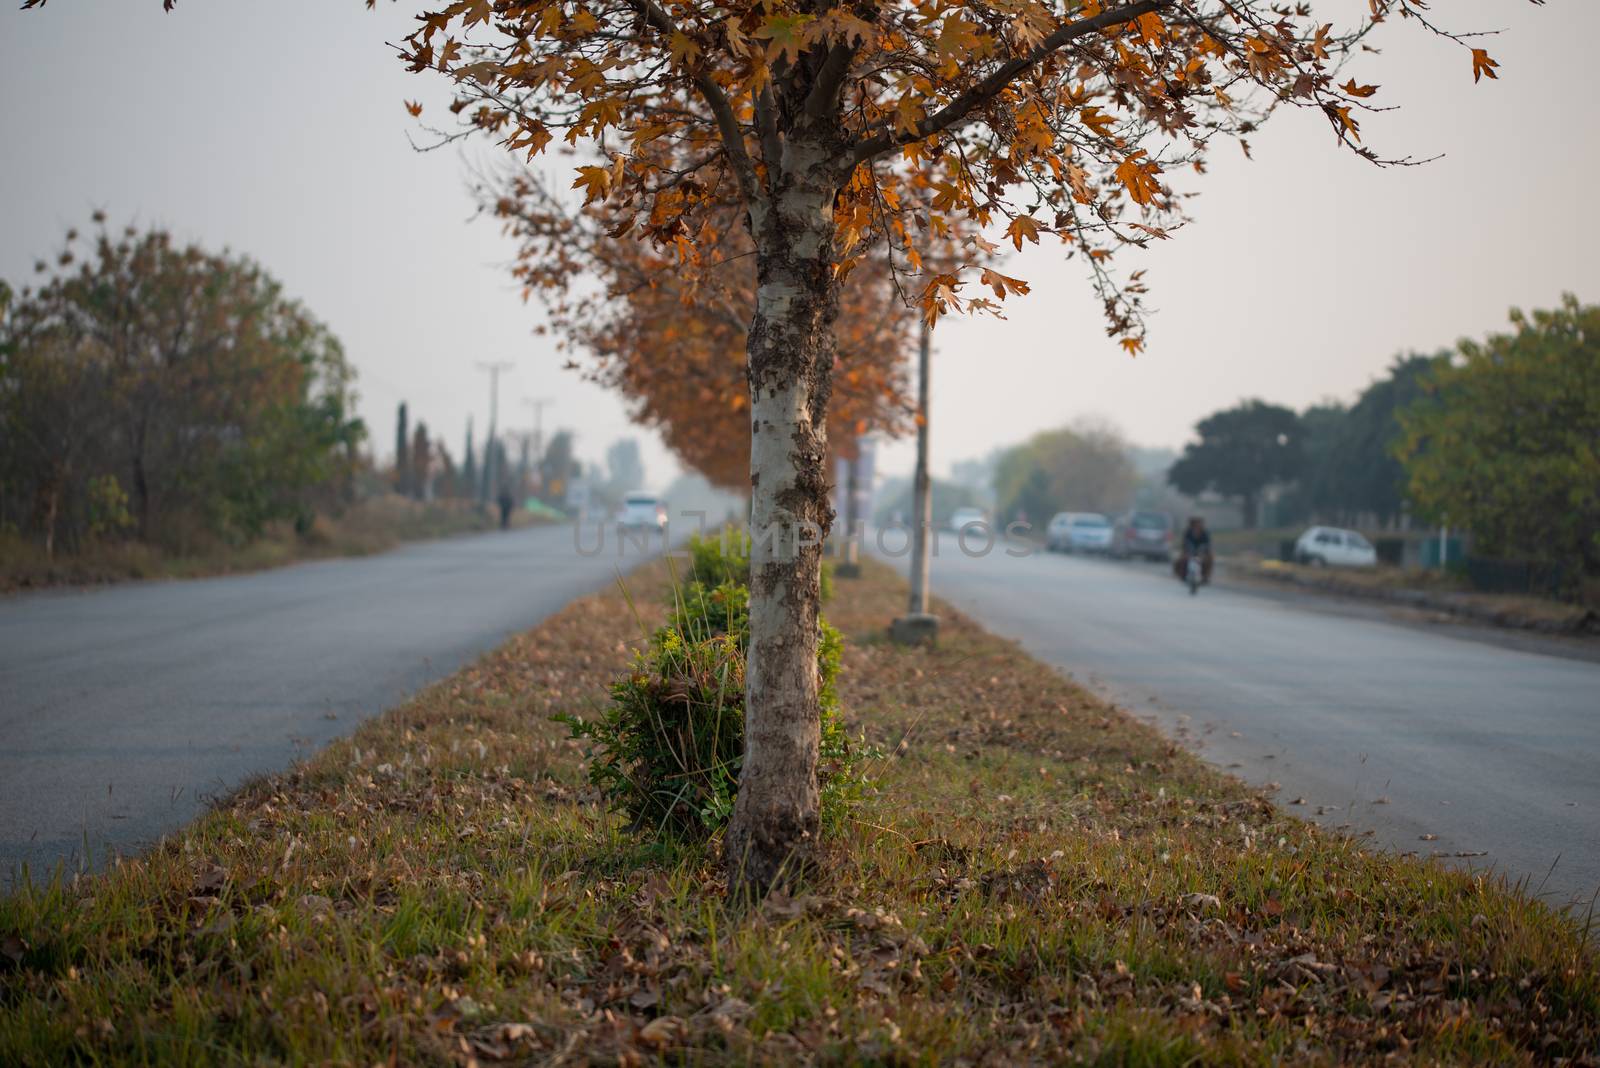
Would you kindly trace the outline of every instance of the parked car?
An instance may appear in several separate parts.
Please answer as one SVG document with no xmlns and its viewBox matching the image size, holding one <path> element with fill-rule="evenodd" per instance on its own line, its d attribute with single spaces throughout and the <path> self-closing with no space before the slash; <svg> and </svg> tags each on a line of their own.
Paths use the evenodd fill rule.
<svg viewBox="0 0 1600 1068">
<path fill-rule="evenodd" d="M 652 494 L 644 493 L 630 493 L 625 497 L 622 509 L 618 515 L 618 525 L 625 530 L 660 530 L 666 528 L 668 521 L 668 510 L 665 502 Z"/>
<path fill-rule="evenodd" d="M 1109 552 L 1112 544 L 1112 524 L 1104 515 L 1097 513 L 1078 513 L 1060 512 L 1050 520 L 1046 532 L 1046 548 L 1051 551 L 1068 552 Z"/>
<path fill-rule="evenodd" d="M 1375 547 L 1357 531 L 1321 526 L 1313 526 L 1304 532 L 1295 543 L 1295 558 L 1297 562 L 1319 566 L 1372 567 L 1378 562 Z"/>
<path fill-rule="evenodd" d="M 982 509 L 968 506 L 953 509 L 948 521 L 948 529 L 958 534 L 967 527 L 975 525 L 986 526 L 988 522 L 987 516 Z"/>
<path fill-rule="evenodd" d="M 1166 561 L 1171 555 L 1174 533 L 1172 517 L 1163 512 L 1133 511 L 1118 517 L 1114 524 L 1111 549 L 1112 555 L 1122 558 L 1137 556 L 1151 560 Z"/>
</svg>

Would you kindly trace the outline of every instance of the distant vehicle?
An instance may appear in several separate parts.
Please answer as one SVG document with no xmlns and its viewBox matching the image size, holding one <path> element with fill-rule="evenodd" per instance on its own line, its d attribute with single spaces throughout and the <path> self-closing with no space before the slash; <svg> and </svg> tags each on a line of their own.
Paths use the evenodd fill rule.
<svg viewBox="0 0 1600 1068">
<path fill-rule="evenodd" d="M 1048 551 L 1071 552 L 1107 553 L 1111 551 L 1113 528 L 1110 522 L 1104 515 L 1097 513 L 1076 513 L 1062 512 L 1051 518 L 1046 531 L 1046 547 Z"/>
<path fill-rule="evenodd" d="M 644 493 L 630 493 L 625 497 L 623 506 L 618 515 L 618 525 L 625 530 L 662 530 L 667 526 L 668 514 L 666 503 L 655 495 Z"/>
<path fill-rule="evenodd" d="M 1358 532 L 1345 529 L 1320 526 L 1313 526 L 1304 532 L 1296 542 L 1294 555 L 1297 562 L 1319 566 L 1371 567 L 1377 564 L 1376 551 L 1372 544 Z"/>
<path fill-rule="evenodd" d="M 1200 554 L 1190 555 L 1187 561 L 1185 579 L 1191 596 L 1197 595 L 1198 590 L 1204 582 L 1204 564 Z"/>
<path fill-rule="evenodd" d="M 1172 518 L 1164 512 L 1133 511 L 1119 517 L 1114 523 L 1111 549 L 1112 555 L 1121 558 L 1136 556 L 1152 560 L 1165 561 L 1170 557 L 1174 535 Z"/>
<path fill-rule="evenodd" d="M 987 516 L 983 510 L 975 507 L 958 507 L 952 511 L 948 521 L 948 530 L 959 533 L 968 527 L 976 525 L 987 526 L 988 522 Z"/>
</svg>

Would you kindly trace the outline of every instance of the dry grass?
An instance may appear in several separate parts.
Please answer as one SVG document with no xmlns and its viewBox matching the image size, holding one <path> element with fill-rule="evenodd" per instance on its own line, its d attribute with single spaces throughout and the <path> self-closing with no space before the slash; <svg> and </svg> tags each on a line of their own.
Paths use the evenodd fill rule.
<svg viewBox="0 0 1600 1068">
<path fill-rule="evenodd" d="M 1227 561 L 1229 577 L 1291 585 L 1313 591 L 1384 600 L 1500 626 L 1569 634 L 1600 632 L 1600 602 L 1587 593 L 1584 604 L 1526 595 L 1496 594 L 1473 591 L 1463 576 L 1438 569 L 1406 569 L 1384 566 L 1372 568 L 1328 568 L 1265 560 L 1246 555 Z"/>
<path fill-rule="evenodd" d="M 0 532 L 0 593 L 55 586 L 85 586 L 143 579 L 181 579 L 260 570 L 311 559 L 365 555 L 386 551 L 404 542 L 434 539 L 495 528 L 498 517 L 467 502 L 442 501 L 425 504 L 395 495 L 366 499 L 337 516 L 319 515 L 309 532 L 299 535 L 290 522 L 273 523 L 260 538 L 239 546 L 215 542 L 183 552 L 170 552 L 153 545 L 129 541 L 110 541 L 92 544 L 77 552 L 47 556 L 41 545 Z M 536 521 L 520 511 L 512 516 L 515 526 Z"/>
<path fill-rule="evenodd" d="M 809 890 L 744 912 L 725 903 L 712 852 L 635 842 L 585 791 L 581 754 L 548 715 L 591 710 L 657 613 L 664 577 L 659 567 L 629 580 L 642 620 L 615 592 L 584 600 L 287 775 L 254 785 L 152 854 L 75 885 L 27 892 L 0 902 L 0 1063 L 713 1063 L 1282 1063 L 1594 1063 L 1600 1040 L 1600 967 L 1580 925 L 1497 883 L 1408 858 L 1374 855 L 1296 819 L 947 609 L 938 650 L 904 650 L 880 638 L 904 596 L 897 578 L 871 563 L 863 580 L 841 581 L 829 614 L 848 639 L 843 691 L 848 716 L 887 752 L 872 796 Z"/>
</svg>

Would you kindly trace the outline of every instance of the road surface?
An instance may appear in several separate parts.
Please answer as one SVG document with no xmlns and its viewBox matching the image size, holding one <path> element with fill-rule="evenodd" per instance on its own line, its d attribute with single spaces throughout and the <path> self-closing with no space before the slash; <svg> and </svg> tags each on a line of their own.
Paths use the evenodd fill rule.
<svg viewBox="0 0 1600 1068">
<path fill-rule="evenodd" d="M 36 881 L 60 861 L 97 867 L 112 850 L 130 853 L 189 821 L 206 803 L 256 773 L 278 770 L 385 709 L 638 563 L 642 552 L 631 544 L 621 559 L 614 538 L 598 553 L 594 527 L 586 530 L 581 554 L 571 526 L 544 526 L 415 544 L 378 556 L 316 562 L 244 575 L 192 581 L 133 584 L 90 591 L 52 591 L 0 599 L 0 885 L 9 884 L 25 861 Z"/>
<path fill-rule="evenodd" d="M 1160 566 L 1038 553 L 1019 559 L 997 549 L 986 556 L 964 555 L 948 533 L 933 564 L 932 593 L 1137 713 L 1150 717 L 1212 761 L 1257 784 L 1280 783 L 1279 799 L 1292 811 L 1360 833 L 1370 829 L 1384 846 L 1502 871 L 1556 904 L 1590 900 L 1600 886 L 1600 663 L 1550 656 L 1476 639 L 1471 629 L 1402 623 L 1373 611 L 1351 616 L 1323 598 L 1267 596 L 1227 588 L 1224 578 L 1194 598 Z M 904 571 L 903 540 L 886 530 L 883 551 Z M 968 537 L 975 552 L 984 539 Z"/>
</svg>

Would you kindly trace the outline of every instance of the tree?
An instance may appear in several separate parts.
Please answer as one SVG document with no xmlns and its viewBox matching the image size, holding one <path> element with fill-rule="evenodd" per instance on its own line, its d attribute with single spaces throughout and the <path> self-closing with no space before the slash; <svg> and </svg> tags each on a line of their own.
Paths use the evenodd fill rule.
<svg viewBox="0 0 1600 1068">
<path fill-rule="evenodd" d="M 609 486 L 616 494 L 623 494 L 642 487 L 645 481 L 645 471 L 637 439 L 624 438 L 616 441 L 607 449 L 606 456 Z"/>
<path fill-rule="evenodd" d="M 1337 507 L 1346 515 L 1370 515 L 1383 525 L 1401 516 L 1406 502 L 1406 475 L 1393 451 L 1402 433 L 1397 414 L 1423 395 L 1426 378 L 1436 365 L 1449 359 L 1449 353 L 1432 356 L 1410 355 L 1396 358 L 1388 376 L 1370 385 L 1342 419 L 1333 443 L 1331 485 Z"/>
<path fill-rule="evenodd" d="M 572 431 L 563 429 L 555 433 L 544 450 L 539 463 L 543 499 L 550 503 L 558 505 L 564 500 L 570 481 L 580 473 L 581 467 L 575 459 L 574 438 Z"/>
<path fill-rule="evenodd" d="M 75 541 L 104 527 L 96 512 L 125 510 L 136 536 L 182 549 L 199 533 L 230 539 L 253 538 L 270 520 L 304 517 L 316 491 L 339 483 L 365 430 L 353 415 L 352 373 L 336 338 L 249 259 L 180 245 L 162 230 L 110 232 L 98 212 L 90 249 L 80 256 L 72 230 L 52 276 L 19 294 L 0 330 L 0 448 L 4 513 L 25 516 L 22 524 L 53 550 L 58 534 Z"/>
<path fill-rule="evenodd" d="M 1272 0 L 1082 0 L 1059 9 L 1036 0 L 835 6 L 816 0 L 696 6 L 647 0 L 504 3 L 458 0 L 424 15 L 404 50 L 413 70 L 445 70 L 459 87 L 456 108 L 468 124 L 533 157 L 558 138 L 596 151 L 575 182 L 617 236 L 629 234 L 675 256 L 675 272 L 696 279 L 717 211 L 734 189 L 754 248 L 757 293 L 746 338 L 753 528 L 747 751 L 736 812 L 724 843 L 733 883 L 759 888 L 806 864 L 816 836 L 818 530 L 828 529 L 827 430 L 843 279 L 888 242 L 913 269 L 922 267 L 926 242 L 958 219 L 1001 230 L 1016 248 L 1051 233 L 1080 252 L 1105 302 L 1110 331 L 1136 352 L 1142 340 L 1139 275 L 1120 285 L 1108 265 L 1117 247 L 1166 237 L 1178 200 L 1163 177 L 1199 160 L 1216 137 L 1248 134 L 1271 107 L 1293 103 L 1322 111 L 1339 140 L 1360 150 L 1358 120 L 1375 88 L 1336 80 L 1337 60 L 1365 37 L 1366 24 L 1340 34 L 1314 20 L 1308 3 L 1292 9 Z M 914 286 L 925 315 L 988 309 L 1027 286 L 988 265 L 999 246 L 975 234 L 962 259 L 919 273 Z M 1414 0 L 1371 0 L 1372 20 L 1396 15 L 1433 28 Z M 1473 48 L 1473 71 L 1495 74 L 1487 53 Z M 972 277 L 995 297 L 970 294 Z"/>
<path fill-rule="evenodd" d="M 410 443 L 407 406 L 405 402 L 401 402 L 398 408 L 395 450 L 396 491 L 402 495 L 410 495 L 412 491 L 409 469 Z"/>
<path fill-rule="evenodd" d="M 1492 335 L 1481 342 L 1462 340 L 1456 359 L 1432 363 L 1420 381 L 1423 396 L 1398 413 L 1402 435 L 1394 450 L 1406 473 L 1409 494 L 1425 515 L 1468 528 L 1485 553 L 1559 565 L 1590 574 L 1600 574 L 1600 308 L 1567 295 L 1557 310 L 1511 313 L 1513 333 Z"/>
<path fill-rule="evenodd" d="M 1293 492 L 1281 502 L 1279 521 L 1293 521 L 1312 516 L 1339 523 L 1346 523 L 1347 490 L 1341 452 L 1349 411 L 1344 405 L 1333 401 L 1326 401 L 1307 408 L 1300 416 L 1302 432 L 1302 454 L 1301 473 Z"/>
<path fill-rule="evenodd" d="M 1240 501 L 1246 527 L 1257 526 L 1260 493 L 1269 485 L 1296 479 L 1302 470 L 1304 429 L 1297 415 L 1290 409 L 1253 399 L 1234 408 L 1214 413 L 1195 426 L 1200 440 L 1186 446 L 1182 455 L 1169 470 L 1168 481 L 1182 492 L 1192 496 L 1211 490 Z"/>
<path fill-rule="evenodd" d="M 464 458 L 456 488 L 457 496 L 476 500 L 478 493 L 477 467 L 475 457 L 472 420 L 469 416 L 464 447 Z"/>
<path fill-rule="evenodd" d="M 683 273 L 677 252 L 615 235 L 601 205 L 573 211 L 528 171 L 516 170 L 484 184 L 479 196 L 520 245 L 514 273 L 544 303 L 562 348 L 583 350 L 594 359 L 588 376 L 633 401 L 633 421 L 656 429 L 685 466 L 701 472 L 719 486 L 742 493 L 749 492 L 749 397 L 746 371 L 747 329 L 757 296 L 750 241 L 733 199 L 720 206 L 697 247 L 698 270 Z M 850 456 L 857 438 L 868 433 L 898 434 L 910 429 L 913 407 L 908 391 L 906 359 L 914 338 L 915 313 L 896 292 L 897 279 L 880 260 L 857 269 L 842 292 L 834 333 L 839 374 L 830 400 L 828 441 L 836 454 Z"/>
<path fill-rule="evenodd" d="M 1130 504 L 1138 475 L 1128 454 L 1128 444 L 1115 429 L 1084 422 L 1075 427 L 1041 433 L 1002 455 L 993 476 L 999 519 L 1008 521 L 1020 513 L 1038 530 L 1058 509 L 1104 512 L 1120 511 Z"/>
<path fill-rule="evenodd" d="M 426 425 L 419 420 L 412 438 L 409 455 L 409 472 L 412 495 L 418 500 L 430 500 L 433 463 L 432 448 Z"/>
<path fill-rule="evenodd" d="M 1180 203 L 1166 177 L 1199 165 L 1217 138 L 1245 138 L 1271 110 L 1295 105 L 1323 113 L 1338 141 L 1375 160 L 1360 143 L 1359 121 L 1377 88 L 1337 79 L 1338 63 L 1387 17 L 1436 30 L 1421 0 L 1368 0 L 1369 19 L 1340 32 L 1316 19 L 1312 0 L 1063 0 L 936 0 L 836 5 L 823 0 L 733 0 L 717 5 L 631 0 L 435 0 L 401 50 L 411 70 L 442 72 L 454 83 L 460 136 L 484 133 L 531 158 L 558 140 L 587 149 L 574 186 L 611 221 L 608 230 L 674 254 L 674 270 L 692 281 L 723 204 L 733 195 L 753 245 L 757 294 L 746 335 L 753 529 L 746 751 L 736 809 L 724 843 L 731 884 L 757 890 L 807 866 L 816 846 L 819 721 L 816 663 L 821 541 L 829 526 L 828 416 L 838 352 L 833 333 L 846 277 L 887 244 L 914 273 L 911 289 L 929 319 L 957 310 L 990 311 L 1028 285 L 994 268 L 1001 243 L 975 232 L 954 261 L 926 260 L 927 244 L 962 219 L 1021 248 L 1051 234 L 1079 254 L 1107 309 L 1108 329 L 1133 353 L 1142 344 L 1140 273 L 1120 281 L 1111 268 L 1117 249 L 1167 237 Z M 1470 52 L 1473 75 L 1495 77 L 1494 60 L 1467 40 L 1453 38 Z"/>
</svg>

